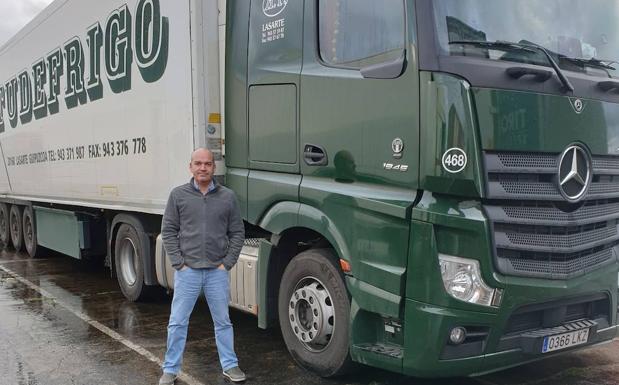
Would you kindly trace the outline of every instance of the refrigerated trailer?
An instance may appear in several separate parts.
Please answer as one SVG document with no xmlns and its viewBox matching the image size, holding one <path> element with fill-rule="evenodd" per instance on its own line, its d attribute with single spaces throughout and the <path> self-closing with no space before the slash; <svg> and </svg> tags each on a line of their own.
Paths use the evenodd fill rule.
<svg viewBox="0 0 619 385">
<path fill-rule="evenodd" d="M 207 147 L 214 153 L 219 181 L 236 191 L 248 237 L 238 263 L 231 271 L 231 306 L 256 315 L 260 329 L 279 325 L 290 354 L 299 364 L 325 377 L 344 373 L 354 361 L 409 375 L 429 377 L 477 375 L 609 341 L 617 336 L 619 180 L 619 83 L 616 65 L 619 40 L 615 20 L 619 4 L 613 0 L 563 2 L 559 0 L 236 0 L 141 0 L 107 1 L 57 0 L 0 49 L 0 242 L 36 257 L 44 247 L 78 259 L 104 258 L 128 300 L 141 300 L 153 287 L 173 288 L 174 275 L 160 238 L 161 218 L 170 189 L 189 180 L 188 163 L 192 148 Z"/>
</svg>

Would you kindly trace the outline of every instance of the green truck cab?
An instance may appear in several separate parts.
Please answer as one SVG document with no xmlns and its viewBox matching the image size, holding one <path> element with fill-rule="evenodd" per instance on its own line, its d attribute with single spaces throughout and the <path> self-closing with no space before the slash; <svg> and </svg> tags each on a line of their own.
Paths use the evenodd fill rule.
<svg viewBox="0 0 619 385">
<path fill-rule="evenodd" d="M 338 375 L 357 362 L 413 376 L 429 377 L 479 375 L 612 340 L 617 336 L 619 179 L 619 83 L 616 66 L 619 38 L 613 17 L 619 6 L 610 0 L 596 2 L 443 0 L 256 0 L 227 2 L 226 47 L 226 184 L 238 194 L 249 235 L 259 240 L 257 298 L 260 327 L 280 325 L 288 348 L 296 362 L 324 376 Z"/>
</svg>

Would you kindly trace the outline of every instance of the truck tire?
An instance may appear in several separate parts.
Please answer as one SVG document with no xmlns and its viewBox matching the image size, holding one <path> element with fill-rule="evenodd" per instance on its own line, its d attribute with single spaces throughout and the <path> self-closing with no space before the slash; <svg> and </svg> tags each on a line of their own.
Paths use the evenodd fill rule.
<svg viewBox="0 0 619 385">
<path fill-rule="evenodd" d="M 22 251 L 24 244 L 23 234 L 22 219 L 22 207 L 15 205 L 11 205 L 9 213 L 9 223 L 11 239 L 13 245 L 16 251 Z"/>
<path fill-rule="evenodd" d="M 26 250 L 32 259 L 37 256 L 38 247 L 36 231 L 36 226 L 33 211 L 31 207 L 26 207 L 23 212 L 22 221 L 24 244 Z"/>
<path fill-rule="evenodd" d="M 351 365 L 349 350 L 349 327 L 350 299 L 344 282 L 343 275 L 335 263 L 334 253 L 328 249 L 313 249 L 298 254 L 285 269 L 279 289 L 278 310 L 281 330 L 287 347 L 292 357 L 302 366 L 324 377 L 343 375 Z"/>
<path fill-rule="evenodd" d="M 146 295 L 146 288 L 144 282 L 144 275 L 143 252 L 139 236 L 134 227 L 128 224 L 124 223 L 119 226 L 115 241 L 115 265 L 117 278 L 121 289 L 126 298 L 133 302 L 145 299 Z"/>
<path fill-rule="evenodd" d="M 4 203 L 0 203 L 0 248 L 6 248 L 10 245 L 11 241 L 10 237 L 9 214 L 9 209 L 8 205 Z"/>
</svg>

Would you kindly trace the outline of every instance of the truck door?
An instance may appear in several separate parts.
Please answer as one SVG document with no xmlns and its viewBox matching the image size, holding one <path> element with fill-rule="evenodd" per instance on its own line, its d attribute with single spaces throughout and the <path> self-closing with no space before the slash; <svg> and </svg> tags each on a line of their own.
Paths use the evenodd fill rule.
<svg viewBox="0 0 619 385">
<path fill-rule="evenodd" d="M 305 205 L 319 208 L 325 216 L 322 220 L 327 231 L 337 229 L 337 236 L 345 245 L 346 254 L 339 257 L 350 260 L 354 277 L 400 296 L 404 285 L 410 223 L 410 212 L 418 187 L 419 137 L 419 81 L 414 40 L 413 2 L 401 0 L 305 0 L 304 62 L 301 77 L 301 99 L 300 135 L 302 151 L 300 201 Z"/>
<path fill-rule="evenodd" d="M 413 12 L 411 2 L 400 0 L 377 1 L 373 0 L 306 0 L 306 11 L 304 63 L 301 80 L 301 140 L 303 161 L 301 167 L 302 175 L 335 181 L 377 184 L 416 188 L 418 175 L 418 74 L 413 42 L 414 24 L 407 25 L 406 15 Z M 411 36 L 407 36 L 407 27 Z"/>
<path fill-rule="evenodd" d="M 302 63 L 303 1 L 273 0 L 251 0 L 251 6 L 248 56 L 248 126 L 249 134 L 248 157 L 250 172 L 248 182 L 248 217 L 250 221 L 257 219 L 266 208 L 277 201 L 286 200 L 298 201 L 298 187 L 300 183 L 299 166 L 298 106 L 300 77 Z"/>
</svg>

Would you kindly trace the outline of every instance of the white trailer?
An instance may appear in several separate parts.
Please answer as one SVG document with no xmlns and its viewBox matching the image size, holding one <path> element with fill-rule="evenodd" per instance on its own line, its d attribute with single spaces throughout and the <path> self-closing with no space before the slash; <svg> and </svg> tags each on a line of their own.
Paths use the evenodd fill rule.
<svg viewBox="0 0 619 385">
<path fill-rule="evenodd" d="M 0 241 L 36 257 L 41 245 L 79 259 L 94 255 L 105 255 L 109 266 L 115 271 L 124 294 L 133 301 L 144 295 L 148 286 L 160 284 L 169 287 L 173 285 L 170 267 L 166 269 L 161 246 L 157 248 L 161 262 L 155 267 L 155 243 L 168 194 L 173 187 L 188 181 L 189 155 L 194 147 L 207 147 L 215 153 L 218 175 L 224 174 L 220 84 L 223 84 L 223 55 L 225 32 L 225 0 L 135 0 L 113 1 L 56 0 L 0 49 Z M 238 307 L 255 313 L 255 306 L 242 303 Z M 234 283 L 233 288 L 244 292 L 243 283 Z M 255 276 L 247 280 L 255 286 Z"/>
</svg>

